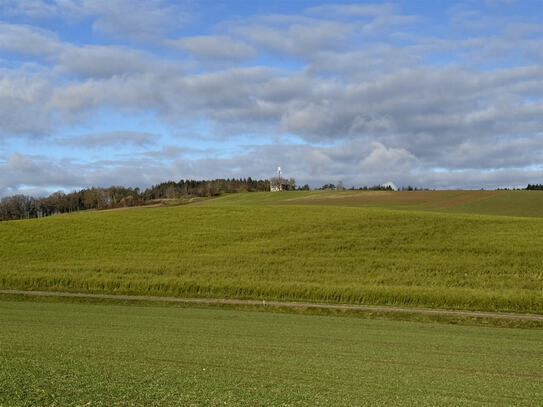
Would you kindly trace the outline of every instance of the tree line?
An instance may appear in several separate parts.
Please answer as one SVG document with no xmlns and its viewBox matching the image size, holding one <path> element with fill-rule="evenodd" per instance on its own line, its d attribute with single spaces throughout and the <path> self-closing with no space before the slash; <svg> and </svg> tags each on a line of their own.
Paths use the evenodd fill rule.
<svg viewBox="0 0 543 407">
<path fill-rule="evenodd" d="M 528 184 L 526 190 L 543 190 L 543 184 Z"/>
<path fill-rule="evenodd" d="M 268 180 L 254 180 L 250 178 L 240 179 L 190 180 L 170 181 L 155 185 L 142 191 L 138 188 L 128 188 L 120 186 L 112 186 L 108 188 L 88 188 L 68 193 L 58 191 L 46 197 L 34 197 L 20 194 L 0 199 L 0 221 L 34 218 L 91 209 L 108 209 L 144 205 L 159 200 L 180 198 L 188 196 L 203 197 L 208 197 L 220 195 L 224 193 L 264 191 L 270 191 L 270 184 Z"/>
<path fill-rule="evenodd" d="M 318 190 L 335 190 L 340 191 L 348 189 L 348 190 L 371 191 L 394 191 L 394 188 L 390 185 L 384 185 L 362 186 L 358 187 L 352 186 L 349 189 L 344 186 L 342 181 L 339 181 L 337 185 L 332 184 L 334 183 L 326 184 L 322 185 Z M 422 188 L 414 187 L 410 186 L 402 186 L 397 190 L 406 191 L 428 191 L 430 188 Z"/>
</svg>

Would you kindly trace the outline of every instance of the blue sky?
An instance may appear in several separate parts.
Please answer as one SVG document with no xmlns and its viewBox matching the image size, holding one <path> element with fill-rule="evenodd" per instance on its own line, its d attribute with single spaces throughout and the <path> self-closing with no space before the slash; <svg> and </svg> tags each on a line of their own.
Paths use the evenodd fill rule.
<svg viewBox="0 0 543 407">
<path fill-rule="evenodd" d="M 17 193 L 39 194 L 95 186 L 123 185 L 144 187 L 166 180 L 236 177 L 268 178 L 279 164 L 286 175 L 313 186 L 341 180 L 348 186 L 387 183 L 434 188 L 476 188 L 514 187 L 543 182 L 543 2 L 538 0 L 416 1 L 378 2 L 261 1 L 63 0 L 0 0 L 0 197 Z"/>
</svg>

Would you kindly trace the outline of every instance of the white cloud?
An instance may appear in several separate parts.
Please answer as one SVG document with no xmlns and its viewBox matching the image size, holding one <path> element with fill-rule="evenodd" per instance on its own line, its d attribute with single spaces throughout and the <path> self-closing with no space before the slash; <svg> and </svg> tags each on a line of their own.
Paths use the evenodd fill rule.
<svg viewBox="0 0 543 407">
<path fill-rule="evenodd" d="M 5 138 L 12 137 L 19 134 L 45 134 L 54 127 L 55 119 L 51 111 L 46 106 L 53 90 L 53 85 L 47 78 L 40 74 L 18 74 L 11 72 L 4 72 L 0 77 L 0 123 L 2 123 L 0 133 L 0 139 Z"/>
<path fill-rule="evenodd" d="M 234 60 L 242 60 L 256 55 L 256 50 L 252 47 L 242 41 L 238 41 L 226 36 L 209 35 L 205 36 L 200 36 L 186 37 L 171 41 L 172 45 L 188 51 L 196 57 L 213 59 Z"/>
<path fill-rule="evenodd" d="M 29 26 L 4 23 L 0 22 L 0 49 L 10 52 L 36 56 L 47 56 L 58 52 L 61 48 L 61 44 L 55 34 L 49 31 Z"/>
<path fill-rule="evenodd" d="M 361 162 L 361 167 L 364 169 L 369 169 L 375 171 L 381 171 L 384 167 L 399 170 L 410 170 L 417 161 L 416 157 L 403 148 L 388 148 L 380 143 L 372 143 L 374 150 Z"/>
<path fill-rule="evenodd" d="M 83 0 L 79 9 L 81 13 L 97 16 L 93 26 L 96 30 L 115 37 L 149 40 L 155 40 L 159 39 L 174 27 L 184 24 L 188 21 L 189 17 L 176 3 L 170 4 L 160 0 L 118 0 L 114 1 L 104 0 Z"/>
<path fill-rule="evenodd" d="M 159 137 L 158 135 L 150 133 L 133 131 L 111 131 L 99 133 L 79 135 L 58 139 L 56 142 L 61 145 L 65 145 L 70 146 L 86 148 L 97 148 L 111 146 L 121 146 L 126 145 L 139 146 L 139 147 L 152 145 L 156 143 Z"/>
<path fill-rule="evenodd" d="M 391 3 L 384 3 L 382 4 L 372 4 L 326 5 L 313 7 L 306 10 L 308 14 L 320 16 L 327 18 L 331 16 L 350 19 L 367 19 L 361 23 L 364 32 L 373 32 L 382 30 L 396 26 L 416 23 L 422 20 L 419 16 L 399 14 L 399 7 Z"/>
<path fill-rule="evenodd" d="M 156 41 L 171 30 L 190 21 L 190 14 L 175 2 L 171 3 L 161 0 L 60 0 L 47 1 L 43 0 L 4 0 L 0 7 L 7 15 L 28 17 L 34 19 L 65 19 L 71 21 L 77 21 L 87 18 L 94 18 L 93 29 L 98 32 L 115 37 L 137 40 Z"/>
<path fill-rule="evenodd" d="M 3 0 L 0 2 L 0 6 L 4 9 L 4 14 L 11 16 L 23 15 L 34 19 L 49 18 L 55 16 L 58 12 L 58 8 L 56 2 L 52 3 L 48 3 L 41 0 Z"/>
<path fill-rule="evenodd" d="M 354 29 L 353 25 L 344 23 L 328 21 L 312 21 L 308 24 L 291 24 L 287 28 L 264 25 L 252 25 L 244 26 L 242 25 L 232 29 L 233 32 L 245 38 L 257 46 L 269 51 L 291 55 L 296 57 L 305 58 L 321 51 L 339 49 L 344 49 L 347 45 L 349 41 L 349 35 Z"/>
<path fill-rule="evenodd" d="M 484 12 L 461 7 L 453 8 L 448 22 L 453 25 L 468 17 L 453 35 L 421 35 L 403 26 L 420 18 L 403 13 L 399 6 L 388 4 L 318 6 L 297 15 L 263 15 L 222 23 L 199 35 L 183 36 L 172 27 L 185 22 L 186 13 L 175 3 L 160 1 L 140 2 L 91 0 L 35 2 L 3 2 L 2 7 L 28 24 L 0 23 L 0 48 L 14 59 L 0 61 L 0 140 L 11 141 L 30 136 L 60 141 L 59 150 L 69 157 L 64 161 L 31 156 L 12 146 L 0 168 L 0 191 L 52 185 L 70 187 L 109 183 L 139 185 L 178 177 L 268 176 L 279 161 L 304 183 L 336 182 L 340 178 L 347 184 L 374 184 L 392 181 L 398 185 L 443 186 L 495 186 L 521 182 L 536 182 L 543 153 L 543 73 L 542 28 L 536 23 L 515 18 L 478 20 Z M 114 132 L 93 132 L 93 123 L 100 111 L 118 117 L 150 114 L 174 134 L 191 132 L 191 137 L 227 143 L 241 133 L 253 137 L 266 146 L 231 146 L 228 153 L 173 145 L 163 146 L 153 132 L 129 125 Z M 136 161 L 122 158 L 117 162 L 90 162 L 83 168 L 70 156 L 90 148 L 124 145 L 154 147 Z M 59 33 L 39 27 L 30 20 L 47 18 L 66 23 L 86 21 L 100 34 L 96 43 L 75 43 Z M 55 134 L 68 132 L 73 125 L 89 129 L 87 135 L 61 140 Z M 271 144 L 278 135 L 290 137 L 302 145 Z M 231 151 L 247 149 L 247 153 L 233 156 Z M 198 133 L 199 124 L 207 130 Z M 111 41 L 109 37 L 128 39 Z"/>
<path fill-rule="evenodd" d="M 22 155 L 18 153 L 14 153 L 9 159 L 8 164 L 11 169 L 27 172 L 27 171 L 31 171 L 35 172 L 40 168 L 36 164 L 30 157 Z"/>
</svg>

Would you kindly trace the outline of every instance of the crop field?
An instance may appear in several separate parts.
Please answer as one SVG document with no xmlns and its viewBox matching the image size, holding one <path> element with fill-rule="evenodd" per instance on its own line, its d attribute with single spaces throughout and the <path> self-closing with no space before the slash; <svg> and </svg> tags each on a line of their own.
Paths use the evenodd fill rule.
<svg viewBox="0 0 543 407">
<path fill-rule="evenodd" d="M 504 406 L 534 406 L 543 404 L 543 369 L 540 362 L 543 357 L 543 331 L 537 330 L 458 326 L 428 323 L 368 320 L 338 317 L 184 308 L 138 307 L 134 306 L 14 302 L 0 301 L 0 405 L 5 406 L 165 406 L 222 406 L 226 405 L 291 406 L 387 406 L 466 406 L 481 405 Z"/>
<path fill-rule="evenodd" d="M 378 207 L 383 208 L 480 214 L 528 217 L 543 217 L 543 193 L 539 191 L 479 191 L 449 190 L 427 191 L 347 191 L 285 191 L 278 194 L 263 193 L 239 194 L 231 194 L 215 199 L 200 202 L 199 204 L 208 206 L 269 205 L 316 205 Z"/>
<path fill-rule="evenodd" d="M 348 193 L 252 193 L 232 195 L 193 205 L 82 213 L 47 218 L 0 223 L 0 288 L 122 294 L 306 301 L 315 302 L 392 305 L 473 310 L 543 313 L 543 218 L 495 216 L 367 207 L 341 206 L 341 200 L 350 199 Z M 471 199 L 450 196 L 446 199 L 462 201 L 462 205 L 481 205 L 486 202 L 488 211 L 496 212 L 506 204 L 493 199 L 503 193 L 515 193 L 519 201 L 541 196 L 536 192 L 525 195 L 523 191 L 484 192 Z M 439 191 L 439 196 L 425 199 L 435 205 L 447 195 L 459 191 Z M 303 200 L 315 200 L 319 204 L 301 205 Z M 432 191 L 415 191 L 428 196 Z"/>
</svg>

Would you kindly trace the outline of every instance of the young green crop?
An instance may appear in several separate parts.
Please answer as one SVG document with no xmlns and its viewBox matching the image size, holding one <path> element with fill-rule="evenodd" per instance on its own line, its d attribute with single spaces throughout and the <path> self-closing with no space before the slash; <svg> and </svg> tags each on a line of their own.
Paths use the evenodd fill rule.
<svg viewBox="0 0 543 407">
<path fill-rule="evenodd" d="M 79 291 L 80 292 L 209 297 L 252 298 L 340 303 L 354 303 L 542 313 L 543 306 L 543 219 L 401 211 L 372 208 L 325 206 L 232 205 L 228 206 L 191 206 L 92 212 L 35 220 L 0 223 L 0 288 Z M 271 199 L 282 194 L 266 194 Z"/>
<path fill-rule="evenodd" d="M 274 205 L 309 205 L 332 206 L 376 207 L 393 209 L 464 213 L 529 217 L 543 217 L 543 192 L 519 190 L 512 191 L 456 190 L 416 191 L 364 191 L 346 190 L 342 191 L 286 191 L 279 193 L 268 193 L 264 192 L 245 194 L 229 194 L 218 198 L 202 201 L 199 205 L 212 206 Z"/>
<path fill-rule="evenodd" d="M 542 331 L 353 319 L 349 318 L 217 310 L 69 304 L 55 304 L 0 301 L 0 405 L 7 407 L 24 406 L 301 406 L 466 406 L 481 405 L 504 406 L 533 406 L 543 404 Z"/>
</svg>

